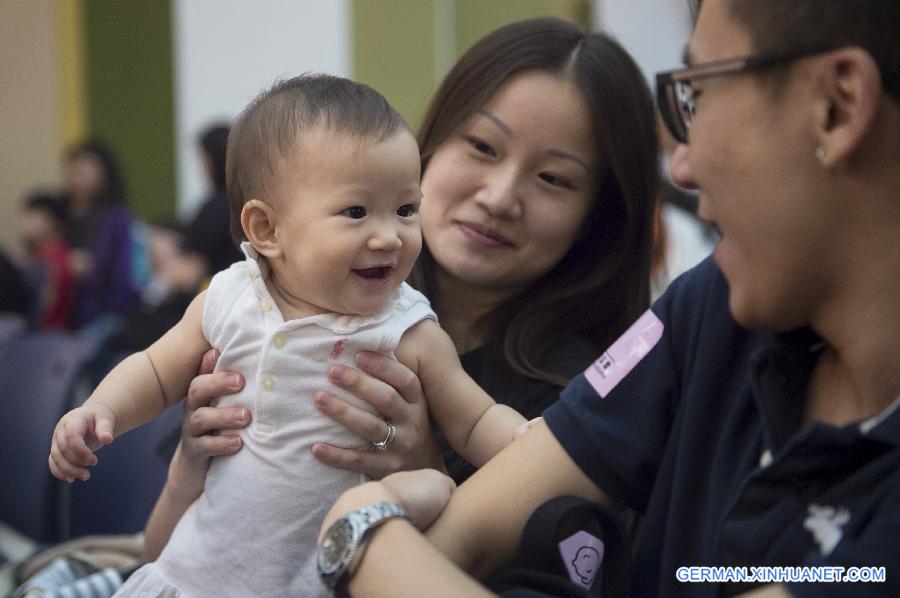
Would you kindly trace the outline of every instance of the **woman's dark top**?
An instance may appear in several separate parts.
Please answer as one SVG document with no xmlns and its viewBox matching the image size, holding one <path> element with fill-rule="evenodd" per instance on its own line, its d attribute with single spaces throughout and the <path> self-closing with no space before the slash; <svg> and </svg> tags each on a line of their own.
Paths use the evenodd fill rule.
<svg viewBox="0 0 900 598">
<path fill-rule="evenodd" d="M 187 230 L 187 242 L 191 250 L 207 259 L 209 276 L 227 268 L 233 263 L 244 258 L 235 245 L 230 235 L 230 215 L 226 192 L 222 190 L 215 193 L 205 201 Z"/>
<path fill-rule="evenodd" d="M 497 340 L 461 355 L 460 359 L 465 372 L 496 401 L 514 408 L 528 420 L 541 416 L 545 409 L 556 402 L 563 387 L 552 383 L 523 376 L 510 368 L 502 356 L 502 343 Z M 601 353 L 587 340 L 579 336 L 571 335 L 559 341 L 550 352 L 546 362 L 541 366 L 546 370 L 567 380 L 584 371 Z M 438 429 L 434 431 L 441 447 L 448 474 L 459 484 L 472 475 L 477 469 L 452 450 Z"/>
<path fill-rule="evenodd" d="M 131 234 L 132 217 L 121 204 L 108 203 L 95 206 L 83 217 L 72 220 L 66 228 L 65 239 L 72 249 L 84 249 L 90 252 L 92 259 L 90 271 L 78 282 L 76 292 L 76 326 L 87 324 L 101 314 L 111 312 L 127 313 L 137 308 L 140 302 L 140 295 L 134 280 L 133 263 L 133 251 L 136 246 Z"/>
</svg>

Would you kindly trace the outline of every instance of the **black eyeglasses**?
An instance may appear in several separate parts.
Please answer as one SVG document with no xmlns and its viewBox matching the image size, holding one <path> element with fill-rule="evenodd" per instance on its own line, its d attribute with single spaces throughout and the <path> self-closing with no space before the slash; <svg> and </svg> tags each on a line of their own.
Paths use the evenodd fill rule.
<svg viewBox="0 0 900 598">
<path fill-rule="evenodd" d="M 688 131 L 691 125 L 695 110 L 695 97 L 692 85 L 694 80 L 747 73 L 782 64 L 801 58 L 834 50 L 834 47 L 799 50 L 776 55 L 757 57 L 741 57 L 709 62 L 671 71 L 656 74 L 657 100 L 662 117 L 673 136 L 680 143 L 688 143 Z"/>
</svg>

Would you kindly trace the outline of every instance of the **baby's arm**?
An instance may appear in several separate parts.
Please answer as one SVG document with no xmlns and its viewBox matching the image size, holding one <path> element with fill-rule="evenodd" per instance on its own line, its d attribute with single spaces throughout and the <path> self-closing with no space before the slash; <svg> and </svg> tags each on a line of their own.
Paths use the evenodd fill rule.
<svg viewBox="0 0 900 598">
<path fill-rule="evenodd" d="M 453 342 L 446 333 L 432 320 L 425 320 L 404 333 L 396 353 L 400 361 L 418 373 L 427 400 L 431 416 L 443 432 L 453 449 L 473 465 L 480 467 L 512 441 L 516 429 L 526 422 L 523 416 L 510 407 L 498 404 L 466 374 L 462 367 Z"/>
<path fill-rule="evenodd" d="M 94 451 L 120 435 L 153 419 L 169 406 L 184 397 L 191 379 L 196 373 L 202 356 L 209 346 L 202 333 L 201 320 L 205 291 L 194 299 L 179 322 L 146 350 L 130 356 L 115 367 L 102 381 L 84 404 L 66 414 L 57 425 L 53 435 L 49 465 L 54 477 L 72 482 L 76 477 L 85 481 L 91 476 L 85 466 L 94 465 L 97 461 Z"/>
</svg>

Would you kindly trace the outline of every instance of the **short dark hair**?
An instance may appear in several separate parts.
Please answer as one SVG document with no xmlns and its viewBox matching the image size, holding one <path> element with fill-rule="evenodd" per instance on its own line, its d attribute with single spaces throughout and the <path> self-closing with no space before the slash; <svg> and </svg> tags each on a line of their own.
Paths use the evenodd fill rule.
<svg viewBox="0 0 900 598">
<path fill-rule="evenodd" d="M 68 214 L 67 206 L 61 198 L 48 192 L 40 191 L 30 193 L 25 198 L 22 205 L 24 210 L 39 212 L 44 214 L 50 218 L 60 228 L 64 226 L 67 220 Z"/>
<path fill-rule="evenodd" d="M 502 331 L 505 359 L 516 371 L 527 376 L 564 385 L 567 381 L 546 371 L 539 365 L 555 342 L 573 334 L 581 334 L 602 350 L 627 329 L 649 305 L 649 286 L 654 209 L 658 200 L 658 145 L 654 103 L 642 73 L 628 53 L 606 34 L 586 32 L 572 23 L 556 18 L 539 18 L 506 25 L 481 39 L 461 57 L 435 93 L 418 136 L 425 176 L 429 159 L 440 145 L 466 124 L 512 77 L 527 71 L 542 71 L 572 82 L 582 93 L 591 112 L 591 125 L 598 163 L 592 166 L 599 173 L 592 206 L 586 221 L 585 232 L 552 270 L 486 318 Z M 439 306 L 442 299 L 434 294 L 434 260 L 428 252 L 427 239 L 411 281 Z"/>
<path fill-rule="evenodd" d="M 725 0 L 728 10 L 749 32 L 756 52 L 760 54 L 776 54 L 804 48 L 823 48 L 831 46 L 859 46 L 867 51 L 879 67 L 884 88 L 896 97 L 900 98 L 900 5 L 897 0 Z"/>
<path fill-rule="evenodd" d="M 276 174 L 277 161 L 296 149 L 300 135 L 318 128 L 337 133 L 351 135 L 360 139 L 380 142 L 408 129 L 401 116 L 394 110 L 383 96 L 369 86 L 339 77 L 321 74 L 304 74 L 287 80 L 279 81 L 256 97 L 238 117 L 228 137 L 226 168 L 227 190 L 231 212 L 231 233 L 236 243 L 246 239 L 240 224 L 240 213 L 245 203 L 270 188 L 271 180 Z"/>
<path fill-rule="evenodd" d="M 213 184 L 217 190 L 224 190 L 226 186 L 226 155 L 227 141 L 230 130 L 230 126 L 223 124 L 218 124 L 205 128 L 199 137 L 199 144 L 203 152 L 210 161 L 211 170 L 210 174 Z"/>
<path fill-rule="evenodd" d="M 103 174 L 102 186 L 94 199 L 97 204 L 110 204 L 125 203 L 125 187 L 120 165 L 111 147 L 104 141 L 97 139 L 87 139 L 67 149 L 64 160 L 67 164 L 81 157 L 88 156 L 94 157 L 99 161 Z"/>
</svg>

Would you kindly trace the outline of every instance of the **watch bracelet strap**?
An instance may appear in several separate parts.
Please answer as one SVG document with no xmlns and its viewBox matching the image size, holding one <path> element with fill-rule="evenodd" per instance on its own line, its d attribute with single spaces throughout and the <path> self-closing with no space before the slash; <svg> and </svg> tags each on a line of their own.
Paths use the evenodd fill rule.
<svg viewBox="0 0 900 598">
<path fill-rule="evenodd" d="M 389 520 L 400 517 L 412 522 L 411 518 L 399 503 L 383 501 L 378 503 L 358 509 L 354 514 L 363 517 L 367 526 L 356 552 L 346 571 L 335 590 L 336 597 L 346 596 L 346 587 L 356 572 L 368 547 L 373 530 Z"/>
<path fill-rule="evenodd" d="M 375 527 L 383 521 L 396 517 L 402 517 L 411 520 L 411 519 L 402 506 L 397 503 L 388 501 L 383 501 L 378 503 L 361 508 L 356 511 L 356 514 L 364 518 L 367 526 Z"/>
</svg>

